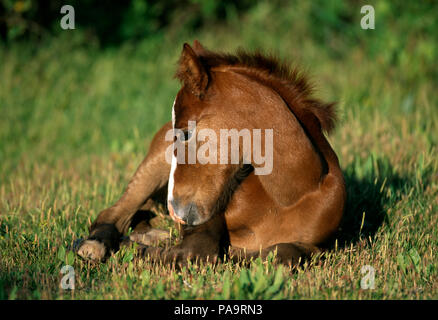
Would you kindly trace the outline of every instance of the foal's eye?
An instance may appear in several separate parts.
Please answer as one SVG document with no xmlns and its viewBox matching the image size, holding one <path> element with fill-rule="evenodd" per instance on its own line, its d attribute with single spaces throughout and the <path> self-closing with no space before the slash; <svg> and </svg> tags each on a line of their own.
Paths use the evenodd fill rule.
<svg viewBox="0 0 438 320">
<path fill-rule="evenodd" d="M 188 141 L 192 136 L 192 130 L 183 130 L 181 134 L 180 135 L 180 140 L 183 141 Z"/>
</svg>

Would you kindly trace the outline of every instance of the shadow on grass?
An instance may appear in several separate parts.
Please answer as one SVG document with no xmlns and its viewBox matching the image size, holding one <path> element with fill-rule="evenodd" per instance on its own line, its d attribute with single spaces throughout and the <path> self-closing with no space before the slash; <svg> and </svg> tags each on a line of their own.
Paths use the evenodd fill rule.
<svg viewBox="0 0 438 320">
<path fill-rule="evenodd" d="M 424 186 L 419 186 L 416 176 L 402 176 L 395 172 L 390 162 L 387 158 L 376 158 L 370 155 L 367 159 L 363 160 L 358 159 L 344 169 L 344 174 L 347 190 L 347 202 L 345 212 L 338 231 L 324 246 L 327 250 L 335 247 L 337 238 L 337 247 L 342 248 L 356 243 L 362 238 L 373 237 L 384 222 L 388 222 L 387 209 L 391 207 L 414 187 L 424 189 Z"/>
</svg>

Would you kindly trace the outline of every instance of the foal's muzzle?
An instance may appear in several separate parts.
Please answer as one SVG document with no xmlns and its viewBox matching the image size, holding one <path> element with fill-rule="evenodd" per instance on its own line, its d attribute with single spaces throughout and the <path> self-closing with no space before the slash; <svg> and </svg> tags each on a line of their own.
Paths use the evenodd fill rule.
<svg viewBox="0 0 438 320">
<path fill-rule="evenodd" d="M 190 226 L 199 224 L 201 220 L 199 214 L 198 209 L 195 203 L 189 202 L 186 206 L 176 199 L 172 200 L 168 201 L 168 207 L 169 213 L 173 220 L 181 224 Z"/>
</svg>

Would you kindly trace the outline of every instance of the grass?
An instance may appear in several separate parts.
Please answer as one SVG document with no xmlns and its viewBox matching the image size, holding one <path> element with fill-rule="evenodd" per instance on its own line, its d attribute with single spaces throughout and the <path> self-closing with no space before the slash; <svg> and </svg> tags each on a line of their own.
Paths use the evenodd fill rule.
<svg viewBox="0 0 438 320">
<path fill-rule="evenodd" d="M 308 8 L 276 10 L 263 1 L 242 18 L 220 26 L 208 26 L 195 35 L 172 28 L 165 36 L 103 50 L 89 41 L 78 31 L 61 33 L 58 38 L 47 40 L 37 48 L 22 43 L 0 48 L 0 299 L 359 299 L 438 299 L 438 232 L 438 157 L 438 106 L 436 62 L 437 52 L 432 48 L 432 58 L 428 58 L 433 39 L 417 36 L 416 29 L 402 37 L 397 28 L 374 31 L 382 50 L 374 50 L 375 39 L 368 33 L 357 46 L 334 37 L 334 43 L 321 43 L 309 34 L 312 26 L 305 19 Z M 193 264 L 179 271 L 141 260 L 133 260 L 130 249 L 120 251 L 104 264 L 93 265 L 79 259 L 67 250 L 74 240 L 87 234 L 87 229 L 98 213 L 116 200 L 145 154 L 154 132 L 170 118 L 170 109 L 179 85 L 172 77 L 182 43 L 197 38 L 210 49 L 232 50 L 238 47 L 271 49 L 309 71 L 318 89 L 316 96 L 328 101 L 339 101 L 340 120 L 336 132 L 328 138 L 339 156 L 347 184 L 349 197 L 345 219 L 335 240 L 321 261 L 314 260 L 294 270 L 277 266 L 271 261 L 255 261 L 248 269 L 226 262 L 217 266 Z M 76 291 L 60 290 L 61 269 L 66 263 L 74 266 L 76 277 Z M 369 265 L 375 269 L 375 289 L 361 290 L 361 267 Z M 175 236 L 177 232 L 167 220 L 157 222 Z M 405 38 L 407 45 L 400 50 L 394 39 Z"/>
</svg>

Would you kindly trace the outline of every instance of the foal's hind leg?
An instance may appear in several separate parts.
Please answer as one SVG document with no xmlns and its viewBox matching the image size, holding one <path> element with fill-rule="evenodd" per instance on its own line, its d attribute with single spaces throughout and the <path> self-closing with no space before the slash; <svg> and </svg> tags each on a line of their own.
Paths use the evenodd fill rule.
<svg viewBox="0 0 438 320">
<path fill-rule="evenodd" d="M 163 192 L 168 182 L 168 178 L 170 171 L 170 167 L 165 158 L 165 153 L 167 148 L 172 142 L 165 142 L 165 133 L 173 127 L 170 122 L 164 125 L 157 133 L 152 142 L 147 156 L 139 166 L 121 198 L 112 206 L 102 211 L 94 222 L 90 228 L 90 233 L 89 238 L 80 245 L 78 252 L 80 256 L 93 260 L 101 260 L 108 254 L 110 250 L 117 250 L 119 245 L 121 236 L 127 232 L 137 211 L 143 207 L 149 199 Z"/>
</svg>

